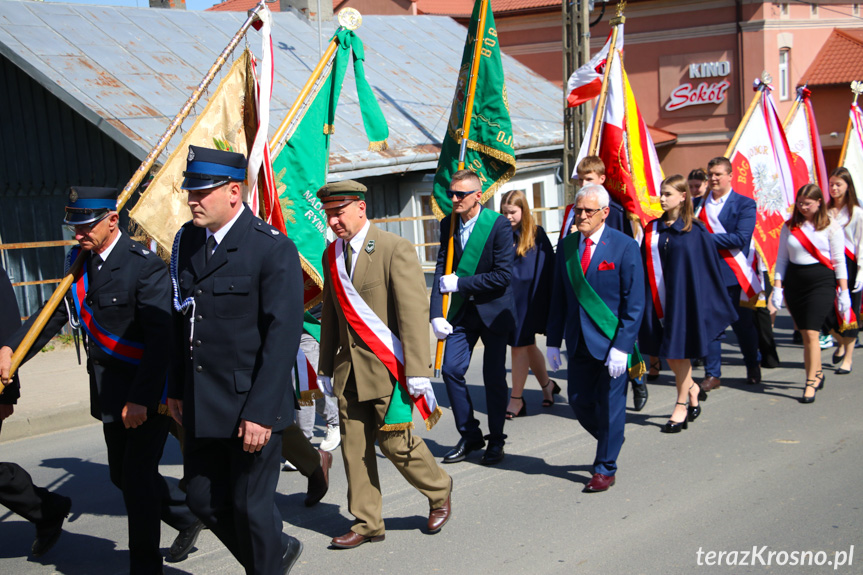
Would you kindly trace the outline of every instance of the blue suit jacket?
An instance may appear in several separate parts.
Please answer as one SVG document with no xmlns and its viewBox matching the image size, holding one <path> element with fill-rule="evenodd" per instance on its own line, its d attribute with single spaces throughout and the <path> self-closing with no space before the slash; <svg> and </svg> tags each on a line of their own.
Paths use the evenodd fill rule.
<svg viewBox="0 0 863 575">
<path fill-rule="evenodd" d="M 493 226 L 487 242 L 483 250 L 474 275 L 459 278 L 458 285 L 459 291 L 465 298 L 472 297 L 479 315 L 485 326 L 496 331 L 505 332 L 513 331 L 515 324 L 514 303 L 511 286 L 512 272 L 515 253 L 512 228 L 508 220 L 503 217 L 498 217 Z M 442 295 L 439 289 L 439 279 L 444 273 L 447 252 L 448 234 L 451 216 L 447 216 L 440 223 L 441 241 L 432 288 L 430 306 L 430 319 L 442 316 Z M 454 242 L 453 273 L 457 270 L 463 251 L 459 241 L 457 227 Z M 457 225 L 461 226 L 461 219 L 457 218 Z M 454 319 L 457 324 L 459 318 Z"/>
<path fill-rule="evenodd" d="M 748 256 L 750 245 L 756 222 L 756 204 L 754 200 L 737 193 L 732 190 L 729 195 L 719 214 L 719 220 L 725 229 L 725 233 L 716 233 L 710 234 L 717 249 L 737 248 L 742 250 L 743 254 Z M 731 268 L 722 260 L 721 269 L 724 282 L 726 286 L 735 286 L 739 283 Z M 695 206 L 696 210 L 709 196 L 710 192 L 698 199 Z"/>
<path fill-rule="evenodd" d="M 597 360 L 604 361 L 612 347 L 631 353 L 636 341 L 645 306 L 643 270 L 639 247 L 636 241 L 618 231 L 606 226 L 594 251 L 585 277 L 600 297 L 618 318 L 618 329 L 613 340 L 607 338 L 590 318 L 577 300 L 567 273 L 565 251 L 562 246 L 557 252 L 547 333 L 547 347 L 560 347 L 565 337 L 568 353 L 574 353 L 581 338 L 592 356 Z M 613 269 L 598 270 L 602 263 L 606 267 L 613 265 Z M 571 241 L 580 241 L 574 233 Z"/>
</svg>

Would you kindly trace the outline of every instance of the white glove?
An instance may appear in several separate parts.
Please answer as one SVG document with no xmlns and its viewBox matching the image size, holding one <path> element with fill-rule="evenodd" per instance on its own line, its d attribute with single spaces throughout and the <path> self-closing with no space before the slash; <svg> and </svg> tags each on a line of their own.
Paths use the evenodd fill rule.
<svg viewBox="0 0 863 575">
<path fill-rule="evenodd" d="M 441 277 L 439 281 L 439 288 L 441 293 L 445 293 L 458 292 L 458 276 L 454 274 L 449 274 Z"/>
<path fill-rule="evenodd" d="M 453 332 L 453 327 L 444 317 L 438 317 L 431 320 L 432 328 L 435 335 L 438 340 L 443 340 L 447 338 L 447 336 Z"/>
<path fill-rule="evenodd" d="M 771 302 L 776 309 L 778 310 L 782 309 L 783 302 L 784 296 L 784 291 L 782 287 L 774 287 L 771 296 Z"/>
<path fill-rule="evenodd" d="M 863 277 L 859 277 L 863 274 L 859 273 L 859 269 L 858 271 L 858 276 L 853 287 L 852 292 L 852 293 L 856 293 L 861 292 L 862 289 L 863 291 Z"/>
<path fill-rule="evenodd" d="M 840 290 L 838 300 L 838 306 L 840 313 L 844 315 L 846 313 L 850 310 L 851 304 L 850 295 L 848 289 L 843 289 L 845 290 Z"/>
<path fill-rule="evenodd" d="M 334 393 L 332 385 L 331 377 L 327 376 L 320 376 L 320 374 L 317 378 L 317 384 L 319 388 L 325 395 L 329 397 L 333 397 Z"/>
<path fill-rule="evenodd" d="M 626 370 L 627 366 L 628 354 L 619 350 L 616 348 L 611 348 L 605 364 L 607 366 L 610 377 L 616 378 L 622 375 Z"/>
<path fill-rule="evenodd" d="M 556 371 L 560 369 L 561 365 L 562 365 L 561 358 L 560 348 L 556 347 L 548 347 L 546 353 L 549 365 L 552 371 Z"/>
<path fill-rule="evenodd" d="M 417 398 L 426 394 L 426 392 L 432 391 L 432 386 L 429 378 L 423 377 L 407 377 L 407 386 L 409 394 L 414 397 Z"/>
</svg>

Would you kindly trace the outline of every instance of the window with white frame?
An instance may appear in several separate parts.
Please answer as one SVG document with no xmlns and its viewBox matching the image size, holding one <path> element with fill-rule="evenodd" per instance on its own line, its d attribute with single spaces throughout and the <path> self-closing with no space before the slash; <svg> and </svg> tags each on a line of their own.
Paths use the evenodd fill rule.
<svg viewBox="0 0 863 575">
<path fill-rule="evenodd" d="M 779 92 L 780 100 L 788 100 L 791 96 L 791 91 L 790 86 L 791 82 L 790 77 L 790 49 L 784 48 L 779 51 Z"/>
</svg>

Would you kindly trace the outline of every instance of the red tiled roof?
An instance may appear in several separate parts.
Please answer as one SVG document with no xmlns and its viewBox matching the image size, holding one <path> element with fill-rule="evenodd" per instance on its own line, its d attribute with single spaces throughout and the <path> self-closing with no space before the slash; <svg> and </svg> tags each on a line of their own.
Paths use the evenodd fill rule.
<svg viewBox="0 0 863 575">
<path fill-rule="evenodd" d="M 831 35 L 822 47 L 819 53 L 799 82 L 800 84 L 817 85 L 831 85 L 848 83 L 863 78 L 863 30 L 857 29 L 834 29 Z"/>
<path fill-rule="evenodd" d="M 660 147 L 664 145 L 669 145 L 677 142 L 677 134 L 670 132 L 654 126 L 648 125 L 647 128 L 655 147 Z"/>
<path fill-rule="evenodd" d="M 258 4 L 260 0 L 226 0 L 206 9 L 206 11 L 238 11 L 245 12 L 254 8 Z M 271 12 L 280 12 L 280 2 L 274 2 L 267 5 Z"/>
<path fill-rule="evenodd" d="M 470 17 L 474 6 L 473 0 L 416 0 L 419 13 L 438 15 L 445 15 L 455 17 Z M 492 7 L 495 14 L 535 9 L 548 7 L 561 6 L 561 0 L 493 0 Z"/>
</svg>

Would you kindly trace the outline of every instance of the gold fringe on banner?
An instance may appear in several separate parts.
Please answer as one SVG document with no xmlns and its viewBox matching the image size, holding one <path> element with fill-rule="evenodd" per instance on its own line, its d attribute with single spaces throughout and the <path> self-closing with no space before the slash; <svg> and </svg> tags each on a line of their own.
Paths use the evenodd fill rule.
<svg viewBox="0 0 863 575">
<path fill-rule="evenodd" d="M 324 397 L 324 395 L 321 391 L 316 389 L 317 390 L 305 390 L 300 393 L 300 397 L 298 403 L 303 406 L 307 406 L 314 405 L 315 400 L 320 399 Z"/>
<path fill-rule="evenodd" d="M 389 148 L 387 141 L 383 140 L 384 141 L 370 142 L 368 149 L 370 151 L 383 151 Z"/>
<path fill-rule="evenodd" d="M 379 431 L 386 432 L 400 432 L 405 430 L 414 428 L 413 422 L 404 422 L 406 423 L 390 424 L 386 424 L 381 427 Z"/>
<path fill-rule="evenodd" d="M 630 367 L 628 371 L 628 374 L 631 379 L 638 379 L 643 376 L 646 372 L 646 366 L 644 361 L 642 361 Z"/>
<path fill-rule="evenodd" d="M 439 421 L 443 414 L 442 409 L 438 406 L 430 415 L 425 421 L 426 426 L 427 430 L 431 430 Z"/>
<path fill-rule="evenodd" d="M 323 129 L 323 133 L 326 135 L 333 135 L 334 133 L 334 125 L 328 124 L 324 124 Z"/>
</svg>

